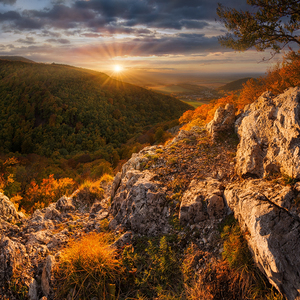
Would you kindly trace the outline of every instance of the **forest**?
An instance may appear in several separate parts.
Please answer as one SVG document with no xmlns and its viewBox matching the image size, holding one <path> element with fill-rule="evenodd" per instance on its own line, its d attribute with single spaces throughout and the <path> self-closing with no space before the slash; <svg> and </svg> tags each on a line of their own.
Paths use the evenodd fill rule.
<svg viewBox="0 0 300 300">
<path fill-rule="evenodd" d="M 178 124 L 178 119 L 183 112 L 192 107 L 172 97 L 160 94 L 129 84 L 112 79 L 105 74 L 90 70 L 77 68 L 65 65 L 32 63 L 19 61 L 0 60 L 0 138 L 2 142 L 0 146 L 2 175 L 2 187 L 8 196 L 16 196 L 15 200 L 28 211 L 32 209 L 32 200 L 25 200 L 29 192 L 48 182 L 48 188 L 55 189 L 49 182 L 56 183 L 61 188 L 59 181 L 66 177 L 78 184 L 87 179 L 92 180 L 101 176 L 106 173 L 113 174 L 113 169 L 121 165 L 122 161 L 129 158 L 131 154 L 152 143 L 156 140 L 160 141 L 169 135 L 164 130 Z"/>
</svg>

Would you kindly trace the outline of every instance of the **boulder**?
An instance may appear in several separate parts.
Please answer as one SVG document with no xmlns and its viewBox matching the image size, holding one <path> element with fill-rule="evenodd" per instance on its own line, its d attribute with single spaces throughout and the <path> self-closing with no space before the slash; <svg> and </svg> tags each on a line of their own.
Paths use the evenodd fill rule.
<svg viewBox="0 0 300 300">
<path fill-rule="evenodd" d="M 222 197 L 224 189 L 222 185 L 218 180 L 214 179 L 210 179 L 206 180 L 193 180 L 188 188 L 183 195 L 180 207 L 179 219 L 182 225 L 190 224 L 188 225 L 195 224 L 208 219 L 219 219 L 223 217 L 226 212 L 223 197 Z"/>
<path fill-rule="evenodd" d="M 116 196 L 112 199 L 111 212 L 114 218 L 110 223 L 110 228 L 115 229 L 120 226 L 136 233 L 154 235 L 160 233 L 167 233 L 169 228 L 168 219 L 168 208 L 166 199 L 161 184 L 154 180 L 155 175 L 148 171 L 141 172 L 137 170 L 131 170 L 126 172 L 115 195 Z"/>
<path fill-rule="evenodd" d="M 261 180 L 251 180 L 240 184 L 232 184 L 226 187 L 225 194 L 225 199 L 239 221 L 240 225 L 247 233 L 246 237 L 255 261 L 262 271 L 267 277 L 272 285 L 276 287 L 289 300 L 300 299 L 300 257 L 299 253 L 300 245 L 300 221 L 299 217 L 288 210 L 292 205 L 294 196 L 291 188 L 268 182 Z"/>
<path fill-rule="evenodd" d="M 235 108 L 233 104 L 227 103 L 224 109 L 221 105 L 216 111 L 214 117 L 214 119 L 206 125 L 206 129 L 209 131 L 213 138 L 215 138 L 222 132 L 233 131 L 234 127 L 235 119 Z"/>
<path fill-rule="evenodd" d="M 299 149 L 300 145 L 300 87 L 287 89 L 283 94 L 276 97 L 270 92 L 266 92 L 259 97 L 254 103 L 245 108 L 244 112 L 236 122 L 237 130 L 240 140 L 238 147 L 236 161 L 236 171 L 240 176 L 247 177 L 261 178 L 270 173 L 279 172 L 284 173 L 293 178 L 300 178 L 300 153 Z"/>
</svg>

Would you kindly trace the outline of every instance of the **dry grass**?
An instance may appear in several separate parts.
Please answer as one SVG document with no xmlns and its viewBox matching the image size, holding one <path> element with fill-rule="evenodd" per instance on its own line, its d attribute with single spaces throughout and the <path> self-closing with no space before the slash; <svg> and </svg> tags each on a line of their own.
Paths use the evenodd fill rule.
<svg viewBox="0 0 300 300">
<path fill-rule="evenodd" d="M 114 299 L 115 295 L 114 291 L 124 270 L 120 260 L 117 257 L 116 250 L 108 246 L 112 241 L 112 234 L 101 234 L 92 233 L 85 236 L 80 240 L 72 240 L 62 254 L 58 265 L 57 263 L 56 276 L 59 284 L 55 299 L 64 299 L 72 292 L 71 299 L 90 299 L 94 297 L 101 299 Z"/>
<path fill-rule="evenodd" d="M 100 200 L 102 199 L 104 194 L 104 190 L 101 187 L 101 182 L 100 180 L 96 181 L 91 181 L 87 180 L 81 184 L 78 189 L 77 196 L 90 204 L 93 204 L 96 200 Z"/>
</svg>

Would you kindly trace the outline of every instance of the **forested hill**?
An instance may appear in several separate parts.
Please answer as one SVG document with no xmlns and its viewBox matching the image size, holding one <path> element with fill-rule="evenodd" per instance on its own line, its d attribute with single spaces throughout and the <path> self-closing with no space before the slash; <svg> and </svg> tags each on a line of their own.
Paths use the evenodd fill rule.
<svg viewBox="0 0 300 300">
<path fill-rule="evenodd" d="M 4 60 L 17 61 L 29 62 L 34 63 L 34 61 L 28 59 L 20 56 L 0 56 L 0 60 Z"/>
<path fill-rule="evenodd" d="M 228 83 L 218 88 L 219 91 L 229 92 L 241 90 L 246 82 L 251 79 L 251 77 L 247 77 L 245 78 L 239 79 Z"/>
<path fill-rule="evenodd" d="M 177 118 L 185 111 L 192 107 L 174 98 L 156 93 L 139 87 L 117 81 L 102 73 L 63 65 L 52 64 L 52 65 L 14 61 L 0 60 L 0 152 L 5 153 L 9 152 L 32 153 L 49 156 L 57 149 L 62 154 L 74 153 L 82 151 L 94 151 L 100 147 L 109 144 L 117 148 L 138 132 L 142 132 L 146 126 Z"/>
</svg>

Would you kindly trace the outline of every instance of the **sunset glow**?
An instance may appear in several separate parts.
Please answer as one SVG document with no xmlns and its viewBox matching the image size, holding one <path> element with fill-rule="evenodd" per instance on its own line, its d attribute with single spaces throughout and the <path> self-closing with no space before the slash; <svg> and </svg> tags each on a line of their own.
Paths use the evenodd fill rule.
<svg viewBox="0 0 300 300">
<path fill-rule="evenodd" d="M 263 73 L 270 67 L 271 63 L 260 63 L 264 57 L 268 58 L 269 53 L 259 53 L 254 49 L 244 53 L 237 53 L 230 49 L 222 47 L 218 41 L 218 37 L 224 33 L 225 28 L 218 20 L 216 11 L 219 2 L 227 6 L 233 6 L 238 10 L 248 8 L 246 0 L 234 0 L 188 1 L 184 0 L 170 1 L 100 0 L 81 1 L 77 0 L 0 0 L 0 56 L 22 56 L 36 62 L 66 64 L 91 69 L 109 74 L 114 72 L 114 76 L 135 74 L 137 78 L 146 77 L 157 78 L 151 74 L 162 75 L 169 80 L 173 76 L 184 76 L 189 75 L 196 76 L 211 73 L 217 74 L 224 73 L 256 73 Z"/>
<path fill-rule="evenodd" d="M 122 71 L 123 71 L 123 67 L 120 65 L 116 65 L 114 66 L 114 70 L 117 74 L 118 73 Z"/>
</svg>

